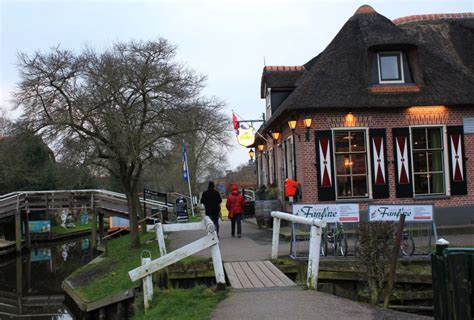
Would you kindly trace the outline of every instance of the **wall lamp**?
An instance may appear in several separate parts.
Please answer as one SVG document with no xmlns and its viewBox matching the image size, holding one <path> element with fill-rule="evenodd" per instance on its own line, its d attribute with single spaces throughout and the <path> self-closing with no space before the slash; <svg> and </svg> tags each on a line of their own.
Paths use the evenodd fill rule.
<svg viewBox="0 0 474 320">
<path fill-rule="evenodd" d="M 258 144 L 257 147 L 258 151 L 262 153 L 263 153 L 263 152 L 265 149 L 265 144 Z"/>
<path fill-rule="evenodd" d="M 279 142 L 277 141 L 279 140 L 281 136 L 281 132 L 277 131 L 272 131 L 271 134 L 272 138 L 275 142 Z"/>
<path fill-rule="evenodd" d="M 304 127 L 306 128 L 306 132 L 305 137 L 306 142 L 309 142 L 310 140 L 310 130 L 312 122 L 312 118 L 308 116 L 307 117 L 303 119 Z M 297 126 L 297 120 L 292 119 L 288 121 L 288 125 L 291 130 L 293 134 L 297 135 L 299 139 L 300 142 L 301 140 L 301 138 L 299 134 L 295 132 L 295 130 Z"/>
</svg>

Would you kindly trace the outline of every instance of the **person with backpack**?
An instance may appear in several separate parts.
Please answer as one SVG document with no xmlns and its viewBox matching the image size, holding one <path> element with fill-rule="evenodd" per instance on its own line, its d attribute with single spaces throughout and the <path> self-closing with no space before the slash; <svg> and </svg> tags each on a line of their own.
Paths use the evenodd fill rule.
<svg viewBox="0 0 474 320">
<path fill-rule="evenodd" d="M 228 196 L 226 206 L 229 212 L 229 217 L 231 220 L 231 233 L 232 237 L 235 237 L 235 226 L 237 223 L 237 237 L 241 238 L 242 229 L 241 224 L 244 206 L 244 198 L 239 192 L 237 185 L 233 184 L 231 187 L 231 192 Z"/>
<path fill-rule="evenodd" d="M 215 185 L 213 181 L 209 181 L 208 188 L 206 191 L 204 191 L 201 197 L 201 202 L 205 208 L 205 214 L 210 217 L 214 224 L 215 225 L 217 234 L 219 234 L 219 228 L 220 206 L 222 200 L 219 193 L 215 188 Z"/>
</svg>

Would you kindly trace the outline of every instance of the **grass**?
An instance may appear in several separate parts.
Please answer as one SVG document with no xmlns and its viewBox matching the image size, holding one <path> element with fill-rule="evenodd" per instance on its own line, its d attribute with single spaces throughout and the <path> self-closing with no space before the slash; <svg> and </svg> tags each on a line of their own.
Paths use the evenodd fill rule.
<svg viewBox="0 0 474 320">
<path fill-rule="evenodd" d="M 77 223 L 75 227 L 73 228 L 64 228 L 59 225 L 51 225 L 51 234 L 66 234 L 75 232 L 80 231 L 91 230 L 92 226 L 90 220 L 88 223 L 83 225 L 84 224 Z"/>
<path fill-rule="evenodd" d="M 67 280 L 70 280 L 84 300 L 89 301 L 95 301 L 139 285 L 140 281 L 132 282 L 129 277 L 128 272 L 133 269 L 141 265 L 141 253 L 145 250 L 149 250 L 153 259 L 159 258 L 159 247 L 156 242 L 154 233 L 146 233 L 148 234 L 139 233 L 143 245 L 139 248 L 131 248 L 129 244 L 130 242 L 130 236 L 128 235 L 108 241 L 108 247 L 107 256 L 95 263 L 91 263 L 75 271 Z"/>
<path fill-rule="evenodd" d="M 214 292 L 213 290 L 203 286 L 198 286 L 191 289 L 181 289 L 159 290 L 155 289 L 154 299 L 151 304 L 151 308 L 144 315 L 143 308 L 143 297 L 137 297 L 139 303 L 135 311 L 134 320 L 159 319 L 187 320 L 190 319 L 209 319 L 217 304 L 226 297 L 227 291 L 220 291 Z"/>
</svg>

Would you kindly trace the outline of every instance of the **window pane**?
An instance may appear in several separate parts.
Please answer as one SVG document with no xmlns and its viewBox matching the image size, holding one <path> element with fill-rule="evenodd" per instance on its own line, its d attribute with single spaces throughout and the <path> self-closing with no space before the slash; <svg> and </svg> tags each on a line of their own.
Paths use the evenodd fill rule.
<svg viewBox="0 0 474 320">
<path fill-rule="evenodd" d="M 366 176 L 354 176 L 353 179 L 353 196 L 356 197 L 364 197 L 368 196 L 367 187 L 367 181 Z"/>
<path fill-rule="evenodd" d="M 335 135 L 335 146 L 336 152 L 347 152 L 349 151 L 349 147 L 350 137 L 348 134 L 348 132 L 336 132 Z"/>
<path fill-rule="evenodd" d="M 366 160 L 365 162 L 366 155 L 364 154 L 353 154 L 351 155 L 352 169 L 352 174 L 366 174 Z"/>
<path fill-rule="evenodd" d="M 442 148 L 441 135 L 441 129 L 439 128 L 429 128 L 427 129 L 428 133 L 428 148 Z"/>
<path fill-rule="evenodd" d="M 428 192 L 428 179 L 426 174 L 415 174 L 414 178 L 415 188 L 415 193 L 418 194 L 427 194 Z"/>
<path fill-rule="evenodd" d="M 441 171 L 443 170 L 442 155 L 442 151 L 431 151 L 429 152 L 428 153 L 428 158 L 429 170 L 432 171 Z"/>
<path fill-rule="evenodd" d="M 426 149 L 426 132 L 425 128 L 421 128 L 423 129 L 412 129 L 412 141 L 413 149 Z"/>
<path fill-rule="evenodd" d="M 350 174 L 350 157 L 347 155 L 336 155 L 336 165 L 337 171 L 336 169 L 337 175 L 346 174 Z"/>
<path fill-rule="evenodd" d="M 398 54 L 396 55 L 382 55 L 380 56 L 381 78 L 383 80 L 399 80 L 401 79 L 399 67 L 399 56 Z"/>
<path fill-rule="evenodd" d="M 365 145 L 364 132 L 351 132 L 351 140 L 350 142 L 351 146 L 351 150 L 352 152 L 359 151 L 365 151 Z"/>
<path fill-rule="evenodd" d="M 413 160 L 414 172 L 427 172 L 428 168 L 427 167 L 426 152 L 424 151 L 420 151 L 422 152 L 413 152 Z"/>
<path fill-rule="evenodd" d="M 444 193 L 443 173 L 433 173 L 431 174 L 430 185 L 431 193 L 437 193 L 439 194 Z"/>
<path fill-rule="evenodd" d="M 349 176 L 345 177 L 337 177 L 338 195 L 340 197 L 348 197 L 352 196 L 351 191 L 351 180 Z"/>
</svg>

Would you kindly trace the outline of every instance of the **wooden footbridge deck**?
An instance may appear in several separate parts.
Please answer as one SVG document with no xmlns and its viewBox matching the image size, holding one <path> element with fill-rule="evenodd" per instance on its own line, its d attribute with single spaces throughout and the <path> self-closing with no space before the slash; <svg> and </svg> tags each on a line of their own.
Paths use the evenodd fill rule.
<svg viewBox="0 0 474 320">
<path fill-rule="evenodd" d="M 252 289 L 278 287 L 283 287 L 296 286 L 296 283 L 289 278 L 274 265 L 270 261 L 266 260 L 264 261 L 255 261 L 227 262 L 223 264 L 231 287 L 237 289 Z"/>
</svg>

